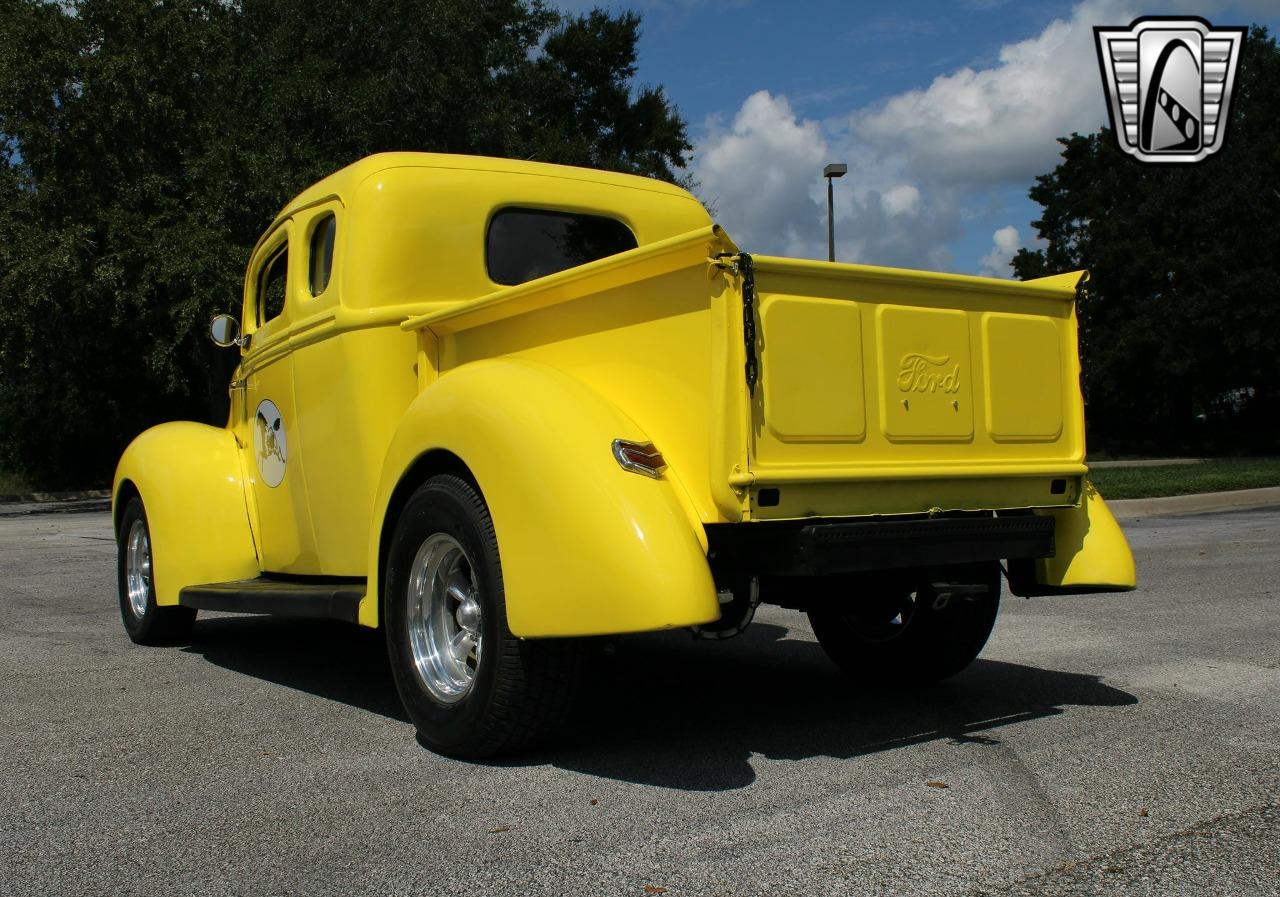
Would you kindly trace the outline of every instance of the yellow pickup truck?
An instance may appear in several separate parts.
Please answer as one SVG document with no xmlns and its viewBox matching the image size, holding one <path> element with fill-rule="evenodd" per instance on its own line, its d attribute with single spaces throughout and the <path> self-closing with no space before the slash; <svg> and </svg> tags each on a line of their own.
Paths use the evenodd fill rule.
<svg viewBox="0 0 1280 897">
<path fill-rule="evenodd" d="M 761 601 L 806 611 L 822 647 L 848 674 L 874 682 L 930 681 L 959 672 L 979 654 L 994 624 L 1003 577 L 1018 596 L 1132 589 L 1134 560 L 1117 523 L 1086 479 L 1075 300 L 1082 273 L 1022 282 L 753 255 L 739 249 L 689 192 L 650 179 L 532 162 L 399 152 L 368 157 L 311 186 L 282 210 L 250 255 L 241 315 L 215 318 L 213 340 L 241 351 L 226 427 L 170 422 L 142 433 L 122 455 L 113 488 L 121 616 L 130 638 L 145 645 L 186 639 L 199 609 L 334 618 L 384 630 L 398 692 L 426 744 L 468 758 L 520 749 L 558 727 L 583 674 L 584 637 L 684 627 L 711 639 L 741 633 Z"/>
</svg>

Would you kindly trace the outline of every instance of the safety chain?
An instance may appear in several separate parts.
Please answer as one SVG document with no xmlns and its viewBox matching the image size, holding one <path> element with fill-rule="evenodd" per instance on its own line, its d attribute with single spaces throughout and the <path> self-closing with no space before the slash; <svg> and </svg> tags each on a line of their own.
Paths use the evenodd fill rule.
<svg viewBox="0 0 1280 897">
<path fill-rule="evenodd" d="M 723 268 L 728 268 L 742 278 L 741 288 L 743 305 L 743 335 L 746 359 L 745 366 L 745 377 L 750 395 L 754 396 L 754 390 L 759 378 L 759 363 L 756 352 L 755 292 L 755 281 L 752 255 L 740 251 L 737 255 L 721 254 L 714 257 L 713 262 Z"/>
</svg>

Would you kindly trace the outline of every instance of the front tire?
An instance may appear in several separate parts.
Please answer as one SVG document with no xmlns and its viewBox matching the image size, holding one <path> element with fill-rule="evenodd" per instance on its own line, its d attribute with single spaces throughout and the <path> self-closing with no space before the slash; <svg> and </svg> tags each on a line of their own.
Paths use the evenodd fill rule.
<svg viewBox="0 0 1280 897">
<path fill-rule="evenodd" d="M 977 577 L 981 585 L 962 586 L 948 593 L 946 587 L 924 583 L 886 587 L 877 595 L 847 595 L 834 597 L 810 609 L 808 615 L 818 641 L 831 660 L 849 676 L 861 682 L 883 686 L 913 686 L 939 681 L 961 672 L 977 658 L 991 634 L 998 611 L 1001 581 L 998 566 Z"/>
<path fill-rule="evenodd" d="M 553 732 L 565 719 L 578 684 L 582 655 L 581 644 L 567 640 L 521 640 L 512 635 L 507 625 L 502 573 L 493 523 L 483 499 L 473 485 L 454 475 L 439 475 L 428 480 L 409 498 L 393 532 L 386 571 L 383 609 L 389 656 L 397 690 L 423 742 L 434 751 L 456 757 L 475 759 L 528 748 Z"/>
<path fill-rule="evenodd" d="M 118 586 L 121 617 L 126 632 L 134 643 L 148 646 L 176 644 L 188 640 L 197 614 L 196 609 L 179 606 L 161 606 L 157 605 L 152 570 L 152 554 L 149 527 L 142 499 L 135 495 L 126 505 L 118 531 Z"/>
</svg>

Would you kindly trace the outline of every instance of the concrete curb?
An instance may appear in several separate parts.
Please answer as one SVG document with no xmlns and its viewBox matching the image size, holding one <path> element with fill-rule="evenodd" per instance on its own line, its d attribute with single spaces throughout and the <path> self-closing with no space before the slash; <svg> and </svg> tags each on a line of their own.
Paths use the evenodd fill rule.
<svg viewBox="0 0 1280 897">
<path fill-rule="evenodd" d="M 1143 499 L 1107 501 L 1108 506 L 1117 518 L 1126 519 L 1175 516 L 1272 507 L 1280 507 L 1280 487 L 1261 488 Z"/>
<path fill-rule="evenodd" d="M 96 499 L 108 499 L 112 496 L 109 490 L 85 490 L 83 491 L 57 492 L 38 492 L 15 494 L 0 494 L 0 503 L 36 503 L 70 501 L 80 501 Z"/>
<path fill-rule="evenodd" d="M 1210 459 L 1200 458 L 1165 458 L 1161 459 L 1141 459 L 1110 461 L 1086 461 L 1087 466 L 1091 469 L 1130 468 L 1176 466 L 1186 466 L 1203 463 Z"/>
</svg>

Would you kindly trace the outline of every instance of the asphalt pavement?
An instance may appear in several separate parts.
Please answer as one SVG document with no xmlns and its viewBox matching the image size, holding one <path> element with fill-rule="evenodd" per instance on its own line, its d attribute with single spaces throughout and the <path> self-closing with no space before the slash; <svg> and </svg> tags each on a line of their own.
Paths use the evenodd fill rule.
<svg viewBox="0 0 1280 897">
<path fill-rule="evenodd" d="M 683 632 L 626 638 L 600 664 L 573 731 L 542 752 L 483 766 L 444 759 L 419 746 L 397 703 L 378 633 L 327 623 L 202 614 L 189 647 L 145 648 L 131 646 L 119 625 L 110 521 L 104 512 L 0 516 L 0 894 L 97 894 L 694 895 L 1280 895 L 1280 510 L 1125 521 L 1139 562 L 1141 587 L 1135 594 L 1006 601 L 984 658 L 954 680 L 922 693 L 874 694 L 853 689 L 826 660 L 800 614 L 768 608 L 743 638 L 721 643 L 694 642 Z"/>
</svg>

